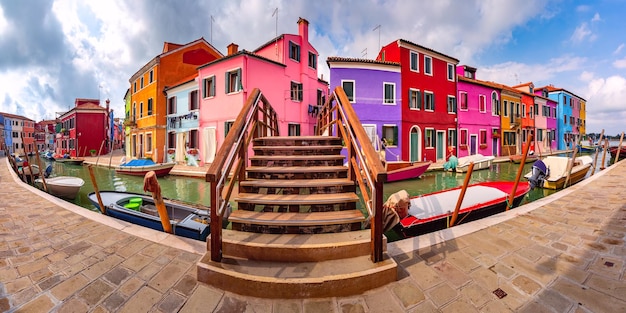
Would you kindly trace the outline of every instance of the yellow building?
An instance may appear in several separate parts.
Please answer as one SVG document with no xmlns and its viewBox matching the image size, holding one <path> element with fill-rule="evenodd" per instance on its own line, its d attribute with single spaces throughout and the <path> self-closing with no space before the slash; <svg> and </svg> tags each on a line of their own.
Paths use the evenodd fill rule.
<svg viewBox="0 0 626 313">
<path fill-rule="evenodd" d="M 224 56 L 203 38 L 191 42 L 183 45 L 165 42 L 161 53 L 146 64 L 129 79 L 130 87 L 129 118 L 126 123 L 129 128 L 126 140 L 129 144 L 126 153 L 127 158 L 150 158 L 156 162 L 163 162 L 165 149 L 167 102 L 163 92 L 165 88 L 197 72 L 197 67 Z"/>
<path fill-rule="evenodd" d="M 581 108 L 580 106 L 579 119 L 580 119 L 579 124 L 579 134 L 584 138 L 586 138 L 586 101 L 585 101 L 581 99 L 580 102 Z"/>
<path fill-rule="evenodd" d="M 501 152 L 502 156 L 519 154 L 521 151 L 521 110 L 522 96 L 521 92 L 508 86 L 502 85 L 501 88 L 501 126 L 502 132 L 501 145 L 502 143 Z"/>
</svg>

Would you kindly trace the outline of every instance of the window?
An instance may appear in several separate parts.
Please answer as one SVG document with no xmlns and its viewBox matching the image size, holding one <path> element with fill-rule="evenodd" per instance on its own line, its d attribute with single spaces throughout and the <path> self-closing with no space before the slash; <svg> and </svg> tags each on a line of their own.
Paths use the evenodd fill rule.
<svg viewBox="0 0 626 313">
<path fill-rule="evenodd" d="M 451 146 L 456 147 L 457 143 L 457 130 L 455 129 L 448 129 L 448 136 L 447 141 L 449 146 Z"/>
<path fill-rule="evenodd" d="M 241 69 L 237 69 L 229 72 L 226 72 L 225 83 L 226 81 L 225 87 L 225 91 L 227 94 L 237 92 L 243 90 L 243 88 L 241 82 Z"/>
<path fill-rule="evenodd" d="M 522 104 L 522 117 L 526 117 L 527 113 L 526 115 L 526 105 L 524 104 Z"/>
<path fill-rule="evenodd" d="M 188 93 L 189 100 L 188 98 L 189 104 L 189 110 L 198 110 L 199 108 L 198 90 L 194 90 Z"/>
<path fill-rule="evenodd" d="M 480 145 L 486 145 L 487 143 L 487 131 L 484 129 L 480 129 L 482 130 L 479 130 L 480 141 Z"/>
<path fill-rule="evenodd" d="M 539 114 L 539 105 L 535 103 L 534 106 L 534 116 L 538 116 Z"/>
<path fill-rule="evenodd" d="M 420 110 L 421 108 L 421 94 L 419 90 L 411 89 L 409 89 L 409 100 L 410 98 L 409 104 L 409 108 L 411 109 L 415 109 Z"/>
<path fill-rule="evenodd" d="M 467 145 L 468 135 L 468 130 L 466 129 L 461 129 L 460 132 L 460 136 L 459 141 L 460 139 L 460 145 L 466 146 Z"/>
<path fill-rule="evenodd" d="M 395 84 L 393 83 L 384 83 L 384 104 L 395 104 Z"/>
<path fill-rule="evenodd" d="M 424 95 L 424 108 L 425 110 L 434 111 L 435 107 L 434 106 L 434 94 L 429 92 L 425 92 Z"/>
<path fill-rule="evenodd" d="M 317 104 L 318 106 L 322 106 L 324 105 L 326 100 L 325 97 L 323 90 L 318 89 L 317 92 Z"/>
<path fill-rule="evenodd" d="M 432 75 L 432 58 L 428 56 L 424 56 L 424 73 L 428 75 Z"/>
<path fill-rule="evenodd" d="M 234 123 L 234 121 L 227 121 L 225 122 L 224 133 L 224 137 L 228 136 L 227 135 Z"/>
<path fill-rule="evenodd" d="M 198 131 L 197 129 L 194 129 L 189 131 L 189 148 L 195 149 L 199 148 Z"/>
<path fill-rule="evenodd" d="M 342 79 L 342 87 L 344 90 L 350 102 L 355 102 L 355 82 L 353 81 L 343 81 Z"/>
<path fill-rule="evenodd" d="M 173 132 L 169 132 L 168 135 L 167 139 L 168 141 L 168 145 L 167 145 L 169 149 L 175 149 L 176 147 L 176 133 L 172 131 Z"/>
<path fill-rule="evenodd" d="M 382 135 L 383 139 L 385 139 L 387 143 L 387 146 L 397 146 L 398 144 L 398 129 L 397 125 L 383 125 L 382 128 Z"/>
<path fill-rule="evenodd" d="M 140 89 L 144 87 L 144 78 L 143 75 L 140 79 Z"/>
<path fill-rule="evenodd" d="M 453 96 L 448 96 L 447 107 L 447 112 L 450 113 L 456 113 L 456 98 Z"/>
<path fill-rule="evenodd" d="M 509 101 L 505 100 L 503 102 L 503 112 L 505 117 L 508 117 L 509 116 L 508 111 L 508 102 Z"/>
<path fill-rule="evenodd" d="M 460 106 L 460 110 L 467 111 L 468 109 L 468 97 L 467 93 L 463 92 L 461 92 L 460 95 L 461 101 Z"/>
<path fill-rule="evenodd" d="M 290 124 L 292 123 L 288 124 L 288 136 L 300 136 L 300 124 Z"/>
<path fill-rule="evenodd" d="M 137 82 L 135 81 L 133 85 L 133 93 L 136 93 L 137 89 Z"/>
<path fill-rule="evenodd" d="M 132 110 L 132 119 L 133 121 L 136 120 L 136 103 L 133 103 Z"/>
<path fill-rule="evenodd" d="M 153 111 L 153 99 L 151 98 L 149 98 L 147 104 L 147 116 L 148 116 L 152 115 Z"/>
<path fill-rule="evenodd" d="M 492 104 L 492 115 L 497 116 L 501 115 L 500 114 L 500 107 L 498 98 L 496 92 L 492 92 L 492 101 L 491 106 Z"/>
<path fill-rule="evenodd" d="M 154 78 L 154 74 L 152 69 L 149 73 L 149 83 L 152 83 Z"/>
<path fill-rule="evenodd" d="M 486 112 L 486 97 L 483 95 L 479 95 L 479 112 L 484 113 Z"/>
<path fill-rule="evenodd" d="M 419 72 L 419 66 L 418 57 L 418 53 L 416 52 L 410 51 L 410 70 L 413 71 Z"/>
<path fill-rule="evenodd" d="M 294 82 L 292 81 L 290 86 L 291 100 L 296 101 L 303 101 L 303 87 L 301 83 Z"/>
<path fill-rule="evenodd" d="M 148 152 L 152 152 L 152 133 L 146 133 L 145 142 L 145 151 Z"/>
<path fill-rule="evenodd" d="M 143 102 L 141 102 L 140 105 L 140 118 L 144 117 L 143 116 Z"/>
<path fill-rule="evenodd" d="M 504 131 L 503 138 L 503 145 L 510 146 L 515 146 L 516 144 L 516 133 L 513 131 Z"/>
<path fill-rule="evenodd" d="M 310 51 L 308 54 L 308 66 L 315 69 L 317 68 L 317 55 L 316 55 Z"/>
<path fill-rule="evenodd" d="M 289 44 L 289 58 L 295 61 L 299 62 L 300 60 L 300 46 L 290 41 Z"/>
<path fill-rule="evenodd" d="M 564 124 L 567 124 L 567 115 L 564 115 Z"/>
<path fill-rule="evenodd" d="M 537 129 L 537 141 L 541 142 L 542 140 L 543 142 L 543 129 Z"/>
<path fill-rule="evenodd" d="M 435 130 L 431 128 L 427 128 L 425 131 L 425 147 L 428 148 L 434 148 L 434 142 L 435 134 Z"/>
<path fill-rule="evenodd" d="M 454 81 L 455 79 L 454 74 L 455 76 L 455 68 L 453 64 L 447 64 L 447 67 L 448 77 L 447 77 L 449 81 Z"/>
<path fill-rule="evenodd" d="M 207 78 L 203 79 L 203 98 L 215 97 L 215 76 L 212 76 Z"/>
</svg>

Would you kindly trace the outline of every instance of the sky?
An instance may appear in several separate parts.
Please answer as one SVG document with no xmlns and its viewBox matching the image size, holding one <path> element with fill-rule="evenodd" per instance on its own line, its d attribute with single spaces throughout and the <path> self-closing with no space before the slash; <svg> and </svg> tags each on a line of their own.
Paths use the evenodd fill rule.
<svg viewBox="0 0 626 313">
<path fill-rule="evenodd" d="M 477 67 L 477 79 L 513 85 L 532 81 L 537 88 L 550 84 L 574 93 L 587 101 L 587 133 L 604 131 L 608 135 L 616 135 L 626 130 L 626 27 L 626 0 L 570 1 L 566 0 L 302 0 L 68 0 L 0 0 L 0 111 L 24 116 L 34 120 L 51 119 L 73 107 L 75 98 L 110 99 L 115 116 L 123 116 L 125 91 L 130 87 L 129 78 L 138 70 L 161 52 L 164 42 L 187 43 L 203 37 L 225 55 L 227 44 L 234 43 L 251 52 L 278 34 L 296 34 L 299 16 L 309 21 L 309 40 L 319 53 L 319 75 L 329 82 L 329 69 L 325 62 L 328 56 L 375 58 L 380 47 L 398 39 L 405 39 L 456 58 L 461 64 Z"/>
</svg>

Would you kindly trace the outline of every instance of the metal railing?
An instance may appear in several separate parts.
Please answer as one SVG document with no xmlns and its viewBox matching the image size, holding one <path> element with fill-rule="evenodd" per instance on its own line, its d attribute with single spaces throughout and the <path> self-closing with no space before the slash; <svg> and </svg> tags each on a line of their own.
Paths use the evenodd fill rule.
<svg viewBox="0 0 626 313">
<path fill-rule="evenodd" d="M 276 112 L 258 88 L 252 89 L 252 91 L 240 113 L 230 129 L 221 147 L 206 174 L 206 181 L 210 183 L 210 212 L 211 217 L 210 224 L 211 235 L 210 239 L 211 255 L 211 260 L 218 262 L 222 259 L 222 223 L 234 186 L 240 181 L 245 180 L 245 173 L 248 160 L 247 154 L 251 142 L 254 138 L 268 136 L 277 136 L 279 132 Z M 228 179 L 235 164 L 236 164 L 230 180 Z"/>
<path fill-rule="evenodd" d="M 382 221 L 383 185 L 386 181 L 387 174 L 381 161 L 347 96 L 341 87 L 337 87 L 320 110 L 317 128 L 318 135 L 332 135 L 340 137 L 346 146 L 348 155 L 348 178 L 356 182 L 361 192 L 371 223 L 371 258 L 373 262 L 381 262 L 383 257 L 383 234 Z"/>
</svg>

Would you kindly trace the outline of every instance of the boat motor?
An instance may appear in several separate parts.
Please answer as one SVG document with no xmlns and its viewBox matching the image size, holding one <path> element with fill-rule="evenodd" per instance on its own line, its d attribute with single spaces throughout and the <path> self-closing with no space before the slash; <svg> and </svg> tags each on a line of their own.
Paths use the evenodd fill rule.
<svg viewBox="0 0 626 313">
<path fill-rule="evenodd" d="M 528 179 L 530 186 L 531 190 L 538 186 L 543 186 L 544 180 L 549 174 L 549 170 L 545 164 L 542 160 L 538 160 L 533 163 L 532 170 L 532 174 L 530 178 Z"/>
</svg>

